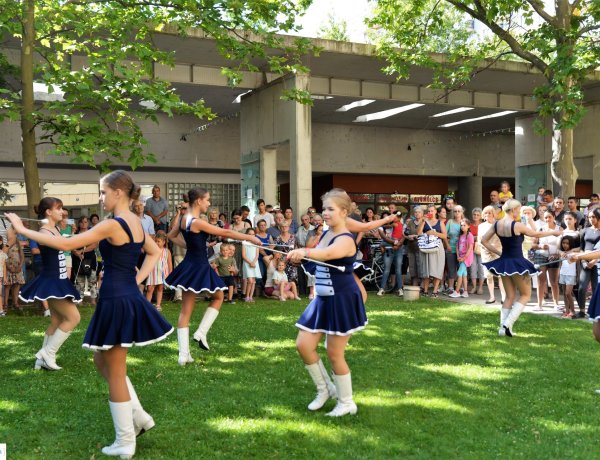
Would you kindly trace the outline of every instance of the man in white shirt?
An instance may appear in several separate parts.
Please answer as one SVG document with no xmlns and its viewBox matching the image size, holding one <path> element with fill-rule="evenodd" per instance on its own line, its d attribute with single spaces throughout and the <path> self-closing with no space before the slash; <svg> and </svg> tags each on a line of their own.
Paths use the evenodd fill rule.
<svg viewBox="0 0 600 460">
<path fill-rule="evenodd" d="M 300 226 L 295 234 L 298 247 L 305 247 L 307 238 L 310 231 L 314 230 L 314 226 L 310 222 L 310 217 L 307 213 L 301 216 L 301 221 L 302 225 Z"/>
<path fill-rule="evenodd" d="M 266 211 L 266 207 L 265 202 L 261 197 L 256 203 L 258 208 L 258 213 L 254 215 L 253 222 L 255 228 L 259 220 L 264 220 L 267 224 L 267 228 L 272 227 L 275 223 L 274 218 L 272 214 Z"/>
<path fill-rule="evenodd" d="M 155 234 L 154 222 L 151 217 L 144 213 L 144 203 L 139 200 L 135 200 L 132 205 L 132 211 L 140 218 L 144 232 L 145 233 L 151 235 Z"/>
</svg>

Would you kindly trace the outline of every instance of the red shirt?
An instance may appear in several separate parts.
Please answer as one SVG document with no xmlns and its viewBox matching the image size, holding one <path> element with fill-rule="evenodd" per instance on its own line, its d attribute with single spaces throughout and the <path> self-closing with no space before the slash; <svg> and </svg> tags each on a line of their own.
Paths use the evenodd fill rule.
<svg viewBox="0 0 600 460">
<path fill-rule="evenodd" d="M 403 225 L 400 221 L 394 226 L 392 228 L 391 238 L 394 240 L 399 240 L 403 238 Z"/>
</svg>

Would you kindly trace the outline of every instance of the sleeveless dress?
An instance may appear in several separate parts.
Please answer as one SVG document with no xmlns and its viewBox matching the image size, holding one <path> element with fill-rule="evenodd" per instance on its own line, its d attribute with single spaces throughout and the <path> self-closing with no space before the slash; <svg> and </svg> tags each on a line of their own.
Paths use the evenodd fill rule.
<svg viewBox="0 0 600 460">
<path fill-rule="evenodd" d="M 243 263 L 243 278 L 262 278 L 262 276 L 259 263 L 257 258 L 255 267 L 251 267 L 245 260 Z M 248 245 L 243 247 L 246 253 L 246 257 L 251 260 L 254 260 L 259 249 L 253 246 Z"/>
<path fill-rule="evenodd" d="M 593 292 L 592 297 L 588 306 L 588 312 L 589 320 L 593 322 L 600 321 L 600 289 L 597 287 Z M 593 251 L 600 250 L 600 241 L 593 246 Z M 598 265 L 596 269 L 597 269 L 598 275 L 600 275 L 600 265 Z"/>
<path fill-rule="evenodd" d="M 186 254 L 183 260 L 165 280 L 165 285 L 171 289 L 175 289 L 179 288 L 185 291 L 191 291 L 197 294 L 203 291 L 207 291 L 213 293 L 219 290 L 226 291 L 229 289 L 211 267 L 208 261 L 207 247 L 206 242 L 208 237 L 208 233 L 202 232 L 196 233 L 191 231 L 192 222 L 196 218 L 192 217 L 188 219 L 185 230 L 181 229 L 182 234 L 187 246 Z"/>
<path fill-rule="evenodd" d="M 100 289 L 99 299 L 93 316 L 90 322 L 84 338 L 83 347 L 93 350 L 107 350 L 117 345 L 124 347 L 143 346 L 160 341 L 167 337 L 174 329 L 145 297 L 140 293 L 136 280 L 136 263 L 144 241 L 136 242 L 126 221 L 119 217 L 113 218 L 118 222 L 129 237 L 130 242 L 119 246 L 113 245 L 106 240 L 102 240 L 99 244 L 104 263 L 104 279 Z"/>
<path fill-rule="evenodd" d="M 514 232 L 515 221 L 511 222 L 511 236 L 505 237 L 497 234 L 497 221 L 494 225 L 494 229 L 502 245 L 502 254 L 499 258 L 489 262 L 484 262 L 483 265 L 493 274 L 499 276 L 509 276 L 517 274 L 522 275 L 529 274 L 530 276 L 539 274 L 540 273 L 531 262 L 523 257 L 522 248 L 524 239 L 524 235 L 516 235 Z"/>
<path fill-rule="evenodd" d="M 168 253 L 166 248 L 162 248 L 159 258 L 155 266 L 150 273 L 146 281 L 146 285 L 162 285 L 168 275 Z"/>
<path fill-rule="evenodd" d="M 20 290 L 19 297 L 23 302 L 31 303 L 36 300 L 43 301 L 50 299 L 60 299 L 71 298 L 73 302 L 78 303 L 82 301 L 78 292 L 67 276 L 66 260 L 66 256 L 62 251 L 43 245 L 39 245 L 42 261 L 42 269 L 39 275 Z"/>
<path fill-rule="evenodd" d="M 336 269 L 313 263 L 306 264 L 306 271 L 313 271 L 316 278 L 315 287 L 315 296 L 297 322 L 295 327 L 310 332 L 320 332 L 332 335 L 346 336 L 363 329 L 368 322 L 361 292 L 352 274 L 355 260 L 355 255 L 326 262 L 332 265 L 345 267 L 343 272 Z M 330 246 L 338 237 L 353 237 L 351 233 L 344 233 L 335 236 L 329 243 Z"/>
</svg>

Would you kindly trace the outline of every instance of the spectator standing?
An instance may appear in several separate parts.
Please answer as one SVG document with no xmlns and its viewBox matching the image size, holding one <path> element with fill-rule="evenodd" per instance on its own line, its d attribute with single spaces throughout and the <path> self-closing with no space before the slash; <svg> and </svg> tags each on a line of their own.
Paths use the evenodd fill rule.
<svg viewBox="0 0 600 460">
<path fill-rule="evenodd" d="M 591 282 L 593 291 L 596 291 L 598 283 L 597 260 L 588 260 L 581 258 L 582 262 L 579 277 L 577 300 L 579 308 L 578 318 L 585 318 L 585 306 L 587 290 Z M 580 247 L 580 251 L 593 251 L 600 240 L 600 208 L 596 208 L 588 213 L 588 218 L 591 225 L 584 229 L 581 234 Z"/>
<path fill-rule="evenodd" d="M 177 267 L 183 260 L 185 256 L 186 252 L 186 248 L 182 246 L 177 244 L 173 244 L 172 248 L 173 268 Z M 177 207 L 178 214 L 173 218 L 169 226 L 169 230 L 170 230 L 182 220 L 187 213 L 188 209 L 188 203 L 184 201 L 180 203 Z M 174 301 L 182 301 L 182 289 L 178 287 L 175 290 Z"/>
<path fill-rule="evenodd" d="M 286 220 L 281 225 L 281 233 L 275 240 L 276 249 L 277 249 L 285 253 L 289 252 L 296 248 L 296 243 L 295 236 L 289 232 L 289 226 Z M 289 283 L 293 283 L 297 286 L 298 278 L 298 270 L 296 266 L 287 262 L 285 270 Z"/>
<path fill-rule="evenodd" d="M 496 208 L 492 206 L 486 206 L 482 211 L 483 222 L 478 226 L 478 235 L 477 240 L 480 246 L 484 276 L 486 280 L 489 293 L 489 299 L 484 303 L 489 304 L 496 303 L 494 291 L 494 279 L 495 275 L 486 268 L 485 263 L 490 262 L 500 257 L 496 253 L 489 251 L 482 243 L 482 238 L 495 223 Z M 502 248 L 500 238 L 495 234 L 490 238 L 489 242 L 497 251 L 501 251 Z M 503 303 L 506 295 L 503 284 L 500 279 L 499 284 L 499 288 L 501 292 L 501 299 Z"/>
<path fill-rule="evenodd" d="M 553 199 L 553 212 L 556 224 L 564 228 L 565 226 L 563 220 L 565 212 L 564 207 L 564 199 L 558 196 Z"/>
<path fill-rule="evenodd" d="M 257 227 L 260 220 L 264 220 L 267 224 L 267 228 L 273 226 L 275 223 L 273 215 L 266 210 L 266 206 L 265 201 L 261 198 L 259 198 L 256 203 L 258 209 L 258 213 L 254 215 L 253 221 L 254 223 L 254 227 Z"/>
<path fill-rule="evenodd" d="M 589 215 L 589 212 L 600 205 L 600 196 L 596 193 L 592 193 L 590 196 L 588 205 L 585 209 L 584 214 L 585 212 L 585 216 Z"/>
<path fill-rule="evenodd" d="M 251 245 L 242 245 L 243 270 L 243 277 L 245 281 L 246 289 L 244 293 L 244 302 L 254 302 L 254 295 L 256 283 L 256 278 L 260 279 L 262 277 L 258 261 L 259 255 L 258 248 Z M 253 227 L 246 229 L 246 233 L 250 235 L 256 235 Z"/>
<path fill-rule="evenodd" d="M 428 293 L 430 278 L 433 278 L 433 288 L 432 297 L 437 298 L 439 294 L 439 288 L 443 276 L 445 263 L 445 253 L 443 244 L 440 244 L 435 252 L 427 253 L 422 253 L 423 271 L 423 278 L 422 291 L 426 296 Z M 441 220 L 437 218 L 437 210 L 435 205 L 432 204 L 428 206 L 426 217 L 418 227 L 418 234 L 421 235 L 425 234 L 438 237 L 443 241 L 447 239 L 446 229 L 444 224 Z"/>
<path fill-rule="evenodd" d="M 310 225 L 310 217 L 307 213 L 301 216 L 301 224 L 295 233 L 296 242 L 297 248 L 302 248 L 306 247 L 306 242 L 311 230 L 314 230 L 314 226 Z M 298 270 L 298 285 L 299 291 L 302 295 L 306 295 L 307 289 L 307 276 L 304 270 Z"/>
<path fill-rule="evenodd" d="M 404 251 L 404 235 L 402 222 L 399 220 L 390 224 L 386 227 L 381 227 L 378 232 L 382 242 L 382 248 L 384 252 L 384 271 L 381 282 L 381 288 L 376 295 L 380 296 L 383 295 L 387 286 L 387 282 L 390 275 L 392 265 L 394 265 L 396 275 L 395 286 L 392 290 L 397 290 L 399 296 L 403 295 L 402 267 Z"/>
<path fill-rule="evenodd" d="M 490 202 L 489 206 L 490 206 L 494 209 L 494 213 L 495 213 L 494 217 L 496 220 L 501 219 L 504 215 L 503 211 L 502 210 L 502 205 L 499 200 L 499 192 L 496 190 L 492 190 L 490 193 Z"/>
<path fill-rule="evenodd" d="M 173 271 L 172 259 L 171 254 L 167 246 L 167 236 L 165 232 L 160 229 L 156 234 L 155 240 L 159 249 L 159 257 L 152 271 L 150 272 L 146 282 L 146 297 L 149 302 L 151 302 L 155 289 L 156 291 L 156 302 L 155 306 L 158 311 L 162 310 L 161 306 L 164 288 L 164 284 L 166 277 Z"/>
<path fill-rule="evenodd" d="M 585 219 L 584 215 L 578 208 L 578 199 L 573 196 L 567 198 L 567 210 L 570 212 L 575 213 L 576 224 L 577 228 L 582 228 L 585 224 Z"/>
<path fill-rule="evenodd" d="M 16 231 L 10 226 L 7 231 L 8 248 L 7 257 L 5 264 L 6 269 L 3 282 L 6 289 L 7 305 L 8 303 L 8 297 L 11 293 L 13 301 L 13 308 L 21 309 L 21 306 L 18 302 L 19 287 L 25 284 L 25 279 L 23 275 L 23 267 L 25 262 L 25 258 L 22 247 L 18 240 Z"/>
<path fill-rule="evenodd" d="M 424 212 L 422 206 L 415 206 L 413 209 L 413 218 L 406 219 L 404 228 L 405 242 L 405 248 L 409 266 L 409 272 L 411 279 L 411 284 L 414 286 L 418 286 L 423 276 L 422 270 L 421 255 L 418 246 L 418 228 L 424 217 Z"/>
<path fill-rule="evenodd" d="M 446 264 L 448 288 L 447 294 L 452 295 L 455 290 L 455 282 L 457 275 L 458 264 L 457 255 L 457 245 L 460 233 L 461 233 L 461 222 L 464 217 L 464 209 L 459 205 L 454 205 L 453 219 L 449 219 L 446 225 L 446 230 L 448 238 L 448 245 L 446 249 Z"/>
<path fill-rule="evenodd" d="M 159 185 L 155 185 L 152 189 L 152 197 L 146 200 L 145 205 L 145 213 L 151 217 L 154 223 L 154 227 L 155 231 L 162 230 L 166 232 L 167 228 L 168 202 L 160 196 L 161 191 Z"/>
<path fill-rule="evenodd" d="M 6 316 L 6 311 L 4 310 L 4 306 L 3 289 L 4 283 L 3 283 L 6 272 L 6 263 L 7 255 L 4 251 L 4 245 L 3 240 L 4 239 L 0 238 L 0 317 Z"/>
<path fill-rule="evenodd" d="M 75 284 L 81 298 L 83 299 L 86 291 L 86 283 L 89 290 L 92 305 L 96 305 L 97 293 L 97 274 L 96 276 L 97 263 L 95 251 L 98 246 L 97 240 L 85 247 L 72 250 L 73 266 L 73 270 L 75 273 Z M 79 218 L 76 234 L 80 234 L 89 231 L 89 220 L 87 216 L 83 216 Z"/>
<path fill-rule="evenodd" d="M 148 215 L 144 213 L 145 206 L 142 201 L 138 199 L 133 201 L 132 207 L 132 211 L 140 218 L 143 230 L 145 234 L 150 235 L 155 235 L 155 228 L 153 219 Z"/>
<path fill-rule="evenodd" d="M 471 281 L 472 281 L 472 288 L 469 294 L 474 294 L 483 295 L 483 283 L 485 278 L 484 276 L 483 267 L 481 259 L 481 245 L 477 242 L 479 226 L 482 221 L 482 212 L 481 208 L 477 207 L 472 210 L 472 220 L 470 224 L 470 232 L 474 239 L 473 260 L 469 268 Z"/>
<path fill-rule="evenodd" d="M 546 264 L 550 261 L 558 259 L 558 247 L 559 237 L 549 233 L 559 228 L 554 218 L 554 213 L 550 211 L 546 211 L 544 218 L 546 224 L 540 231 L 548 233 L 548 235 L 534 239 L 533 248 L 535 252 L 534 263 L 541 265 L 539 269 L 537 294 L 538 306 L 538 310 L 542 310 L 545 295 L 547 287 L 547 282 L 549 279 L 555 309 L 558 309 L 559 294 L 558 283 L 560 263 L 558 262 L 548 265 Z"/>
<path fill-rule="evenodd" d="M 282 213 L 278 211 L 275 215 L 274 219 L 275 221 L 275 225 L 271 227 L 267 228 L 267 232 L 273 239 L 274 240 L 280 236 L 281 232 L 281 225 L 284 223 L 285 219 Z"/>
<path fill-rule="evenodd" d="M 222 223 L 223 221 L 223 228 L 226 229 L 230 229 L 230 223 L 225 213 L 220 213 L 219 215 L 219 219 Z"/>
<path fill-rule="evenodd" d="M 288 223 L 290 228 L 290 232 L 295 235 L 298 229 L 298 224 L 295 220 L 293 214 L 293 209 L 290 207 L 286 207 L 284 213 L 284 217 L 285 219 Z"/>
</svg>

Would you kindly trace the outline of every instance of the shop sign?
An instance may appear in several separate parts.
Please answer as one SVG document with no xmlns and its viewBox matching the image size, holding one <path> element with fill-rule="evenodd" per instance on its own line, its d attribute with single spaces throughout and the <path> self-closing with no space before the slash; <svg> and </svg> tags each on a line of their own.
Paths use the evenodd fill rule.
<svg viewBox="0 0 600 460">
<path fill-rule="evenodd" d="M 374 202 L 374 194 L 362 193 L 350 193 L 348 194 L 351 200 L 357 203 L 370 203 Z"/>
<path fill-rule="evenodd" d="M 377 194 L 377 203 L 409 203 L 409 194 L 398 194 Z"/>
<path fill-rule="evenodd" d="M 411 202 L 415 204 L 433 204 L 440 203 L 441 201 L 441 195 L 410 195 Z"/>
</svg>

